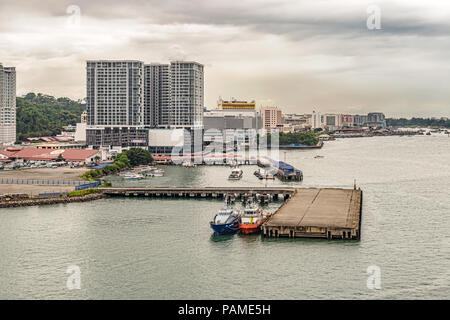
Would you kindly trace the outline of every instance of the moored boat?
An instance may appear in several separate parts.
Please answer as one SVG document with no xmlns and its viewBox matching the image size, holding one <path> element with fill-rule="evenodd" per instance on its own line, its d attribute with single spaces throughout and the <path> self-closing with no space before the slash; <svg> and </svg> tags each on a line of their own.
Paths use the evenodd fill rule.
<svg viewBox="0 0 450 320">
<path fill-rule="evenodd" d="M 233 233 L 239 230 L 239 213 L 234 210 L 235 209 L 228 207 L 222 209 L 214 216 L 213 221 L 210 222 L 210 227 L 213 229 L 214 233 L 220 235 Z"/>
<path fill-rule="evenodd" d="M 243 175 L 243 171 L 242 170 L 238 168 L 234 168 L 228 178 L 230 180 L 237 180 L 241 179 Z"/>
<path fill-rule="evenodd" d="M 144 176 L 140 174 L 132 173 L 125 173 L 127 174 L 123 174 L 122 177 L 126 180 L 139 180 L 144 178 Z"/>
<path fill-rule="evenodd" d="M 264 220 L 262 209 L 260 209 L 253 203 L 252 203 L 246 207 L 240 221 L 239 226 L 240 232 L 247 234 L 256 233 L 260 231 L 260 227 Z"/>
</svg>

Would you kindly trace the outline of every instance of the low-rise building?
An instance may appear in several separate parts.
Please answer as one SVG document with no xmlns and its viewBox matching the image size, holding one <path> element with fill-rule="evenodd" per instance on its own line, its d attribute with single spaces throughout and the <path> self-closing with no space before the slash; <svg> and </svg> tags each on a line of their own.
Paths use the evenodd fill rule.
<svg viewBox="0 0 450 320">
<path fill-rule="evenodd" d="M 97 157 L 101 158 L 101 153 L 99 150 L 75 149 L 50 149 L 28 148 L 24 148 L 18 149 L 9 149 L 0 151 L 1 158 L 11 160 L 16 162 L 35 161 L 47 161 L 45 162 L 54 161 L 60 159 L 60 155 L 67 162 L 76 162 L 86 164 L 86 165 L 95 162 Z"/>
</svg>

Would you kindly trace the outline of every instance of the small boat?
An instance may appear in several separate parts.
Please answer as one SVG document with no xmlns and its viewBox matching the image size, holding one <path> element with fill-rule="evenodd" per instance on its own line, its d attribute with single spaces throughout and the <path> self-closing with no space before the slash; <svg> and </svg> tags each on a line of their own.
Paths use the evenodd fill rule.
<svg viewBox="0 0 450 320">
<path fill-rule="evenodd" d="M 164 176 L 164 170 L 160 169 L 157 169 L 153 171 L 153 176 L 156 177 L 160 177 Z"/>
<path fill-rule="evenodd" d="M 261 174 L 260 170 L 256 170 L 254 173 L 254 174 L 258 179 L 262 180 L 263 178 L 262 174 Z"/>
<path fill-rule="evenodd" d="M 324 156 L 318 155 L 317 155 L 313 158 L 317 159 L 324 158 Z"/>
<path fill-rule="evenodd" d="M 230 180 L 237 180 L 241 179 L 243 175 L 243 171 L 241 169 L 235 168 L 234 168 L 228 178 Z"/>
<path fill-rule="evenodd" d="M 182 166 L 187 168 L 191 168 L 196 167 L 196 164 L 194 162 L 190 161 L 186 161 L 182 163 Z"/>
<path fill-rule="evenodd" d="M 270 179 L 274 180 L 275 178 L 274 174 L 269 172 L 271 171 L 269 170 L 263 170 L 259 169 L 254 172 L 254 174 L 257 178 L 261 180 L 266 179 Z"/>
<path fill-rule="evenodd" d="M 209 226 L 213 229 L 214 233 L 220 235 L 233 233 L 239 230 L 239 213 L 235 212 L 236 211 L 232 208 L 228 206 L 219 211 L 214 217 Z"/>
<path fill-rule="evenodd" d="M 239 224 L 239 228 L 241 233 L 248 234 L 255 233 L 260 231 L 260 227 L 264 220 L 262 209 L 259 209 L 253 202 L 245 208 Z"/>
<path fill-rule="evenodd" d="M 122 177 L 126 180 L 139 180 L 144 178 L 144 176 L 140 174 L 134 173 L 125 173 L 127 174 L 123 174 Z"/>
</svg>

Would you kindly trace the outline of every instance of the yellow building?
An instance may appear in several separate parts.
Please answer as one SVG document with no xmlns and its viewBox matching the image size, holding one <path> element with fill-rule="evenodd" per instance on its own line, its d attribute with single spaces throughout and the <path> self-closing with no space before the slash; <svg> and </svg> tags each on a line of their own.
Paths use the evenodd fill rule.
<svg viewBox="0 0 450 320">
<path fill-rule="evenodd" d="M 225 101 L 221 99 L 219 99 L 218 104 L 218 109 L 221 110 L 255 110 L 256 106 L 256 105 L 255 101 L 238 101 L 234 99 L 230 101 Z"/>
</svg>

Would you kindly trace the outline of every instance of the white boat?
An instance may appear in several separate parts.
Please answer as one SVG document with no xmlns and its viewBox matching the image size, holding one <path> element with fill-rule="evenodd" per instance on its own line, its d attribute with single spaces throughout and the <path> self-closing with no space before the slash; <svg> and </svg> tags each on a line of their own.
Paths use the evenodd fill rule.
<svg viewBox="0 0 450 320">
<path fill-rule="evenodd" d="M 122 177 L 126 180 L 139 180 L 144 178 L 144 176 L 140 174 L 134 173 L 125 173 L 127 174 L 123 174 Z"/>
<path fill-rule="evenodd" d="M 191 168 L 196 167 L 196 164 L 194 162 L 190 161 L 186 161 L 182 163 L 182 166 L 187 168 Z"/>
<path fill-rule="evenodd" d="M 152 175 L 155 177 L 162 177 L 164 174 L 164 170 L 161 169 L 157 169 L 153 171 Z"/>
<path fill-rule="evenodd" d="M 234 168 L 228 178 L 230 180 L 237 180 L 241 179 L 243 175 L 243 171 L 242 170 L 238 168 Z"/>
</svg>

